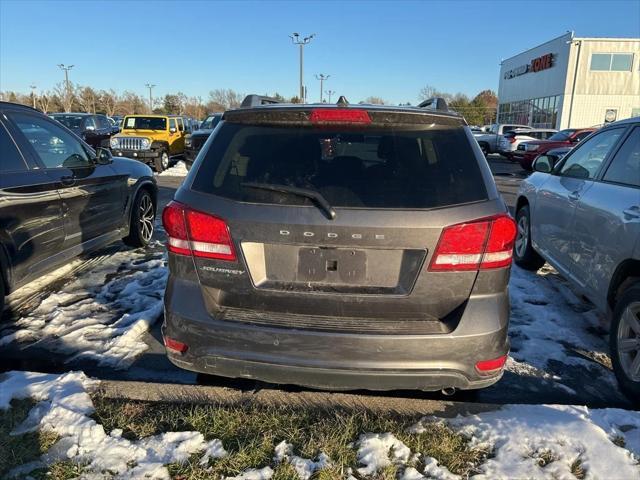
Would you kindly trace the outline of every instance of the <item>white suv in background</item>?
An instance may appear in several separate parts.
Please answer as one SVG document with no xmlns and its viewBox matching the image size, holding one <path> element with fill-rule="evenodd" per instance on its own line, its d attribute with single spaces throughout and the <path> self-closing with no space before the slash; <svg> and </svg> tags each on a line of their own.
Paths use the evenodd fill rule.
<svg viewBox="0 0 640 480">
<path fill-rule="evenodd" d="M 545 140 L 558 131 L 554 129 L 516 129 L 503 134 L 498 143 L 498 149 L 499 153 L 511 160 L 513 159 L 513 152 L 517 150 L 518 145 L 523 142 L 535 140 Z"/>
</svg>

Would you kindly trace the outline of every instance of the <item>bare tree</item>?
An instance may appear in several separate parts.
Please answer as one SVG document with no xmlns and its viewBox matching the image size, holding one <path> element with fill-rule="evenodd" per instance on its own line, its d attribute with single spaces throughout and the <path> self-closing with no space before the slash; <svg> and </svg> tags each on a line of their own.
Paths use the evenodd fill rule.
<svg viewBox="0 0 640 480">
<path fill-rule="evenodd" d="M 50 104 L 52 99 L 52 95 L 50 91 L 46 90 L 48 91 L 42 91 L 38 99 L 38 103 L 40 108 L 44 113 L 48 113 Z"/>
<path fill-rule="evenodd" d="M 70 81 L 67 89 L 67 84 L 64 82 L 60 82 L 54 86 L 53 90 L 55 95 L 60 99 L 62 106 L 65 112 L 72 112 L 73 107 L 78 87 L 71 82 Z"/>
<path fill-rule="evenodd" d="M 96 105 L 98 98 L 98 94 L 90 87 L 83 87 L 79 88 L 78 97 L 78 101 L 83 110 L 89 113 L 96 113 Z"/>
<path fill-rule="evenodd" d="M 113 89 L 107 91 L 103 90 L 99 92 L 99 101 L 101 108 L 107 116 L 114 116 L 115 112 L 119 99 L 119 97 Z"/>
<path fill-rule="evenodd" d="M 426 85 L 420 90 L 419 97 L 419 98 L 422 102 L 422 100 L 426 100 L 430 98 L 435 97 L 437 93 L 438 93 L 436 88 L 430 85 Z"/>
<path fill-rule="evenodd" d="M 134 92 L 129 91 L 125 91 L 122 95 L 121 100 L 118 105 L 117 109 L 120 113 L 127 114 L 148 113 L 149 106 L 147 101 Z"/>
<path fill-rule="evenodd" d="M 370 104 L 374 104 L 385 105 L 387 102 L 383 99 L 379 97 L 372 96 L 368 96 L 363 102 L 363 103 Z"/>
<path fill-rule="evenodd" d="M 217 89 L 209 92 L 209 104 L 213 103 L 222 106 L 224 110 L 238 108 L 240 105 L 244 97 L 244 95 L 235 91 L 231 89 Z"/>
</svg>

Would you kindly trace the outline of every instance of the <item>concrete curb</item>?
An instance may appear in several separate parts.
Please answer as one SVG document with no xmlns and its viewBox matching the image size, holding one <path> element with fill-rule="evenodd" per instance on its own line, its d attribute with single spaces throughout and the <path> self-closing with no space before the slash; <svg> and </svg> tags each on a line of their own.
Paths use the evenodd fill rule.
<svg viewBox="0 0 640 480">
<path fill-rule="evenodd" d="M 274 389 L 263 389 L 255 391 L 244 391 L 237 389 L 213 386 L 186 385 L 127 381 L 102 380 L 96 393 L 108 399 L 113 399 L 170 403 L 213 404 L 224 406 L 237 406 L 248 405 L 266 407 L 310 408 L 315 409 L 340 409 L 354 411 L 363 411 L 380 414 L 393 414 L 417 416 L 422 415 L 433 415 L 445 418 L 451 418 L 461 414 L 466 415 L 500 409 L 500 405 L 493 404 L 460 402 L 428 399 L 413 399 L 382 396 L 375 394 L 370 395 L 313 391 L 291 392 Z"/>
</svg>

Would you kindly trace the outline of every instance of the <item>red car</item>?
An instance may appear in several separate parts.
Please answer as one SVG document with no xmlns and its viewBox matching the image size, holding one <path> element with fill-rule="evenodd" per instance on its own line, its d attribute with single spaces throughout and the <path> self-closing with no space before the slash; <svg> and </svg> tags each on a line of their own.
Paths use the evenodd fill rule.
<svg viewBox="0 0 640 480">
<path fill-rule="evenodd" d="M 567 129 L 559 131 L 546 140 L 527 141 L 518 145 L 517 149 L 512 153 L 515 159 L 519 161 L 523 169 L 531 171 L 533 161 L 537 156 L 546 152 L 552 149 L 563 147 L 572 147 L 587 137 L 598 128 L 585 128 L 583 129 Z"/>
</svg>

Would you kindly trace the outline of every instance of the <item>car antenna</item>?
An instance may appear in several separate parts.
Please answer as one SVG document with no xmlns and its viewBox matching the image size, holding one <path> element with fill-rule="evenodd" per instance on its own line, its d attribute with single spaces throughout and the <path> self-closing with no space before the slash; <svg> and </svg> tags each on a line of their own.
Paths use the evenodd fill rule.
<svg viewBox="0 0 640 480">
<path fill-rule="evenodd" d="M 338 100 L 336 104 L 337 106 L 342 107 L 348 106 L 349 104 L 345 96 L 341 95 Z"/>
</svg>

